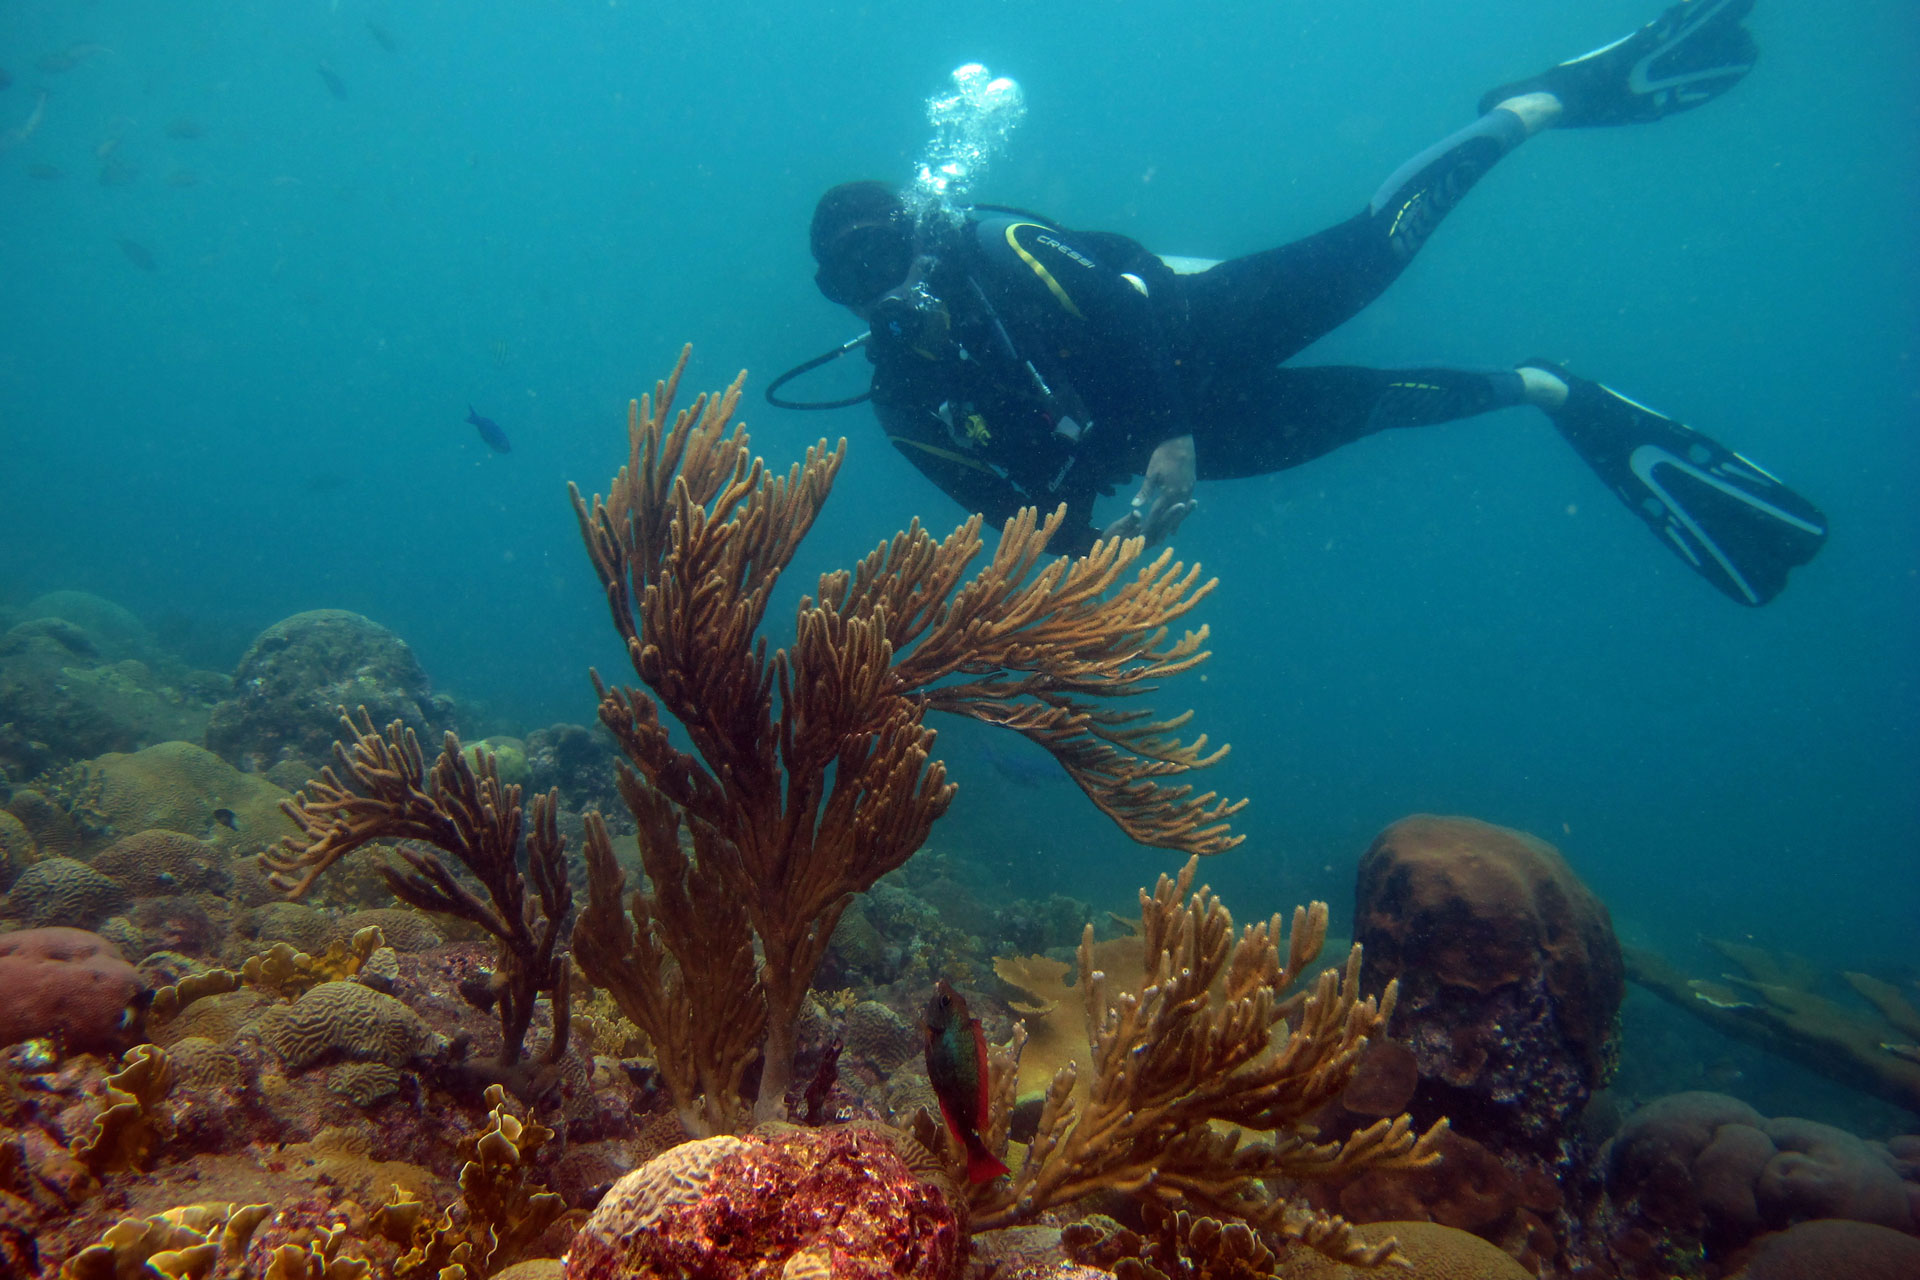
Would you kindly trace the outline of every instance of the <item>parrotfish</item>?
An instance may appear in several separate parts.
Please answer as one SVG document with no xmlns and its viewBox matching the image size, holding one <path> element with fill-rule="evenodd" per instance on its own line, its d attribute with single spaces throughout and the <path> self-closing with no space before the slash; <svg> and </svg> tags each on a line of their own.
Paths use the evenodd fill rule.
<svg viewBox="0 0 1920 1280">
<path fill-rule="evenodd" d="M 925 1013 L 925 1060 L 929 1078 L 947 1127 L 966 1150 L 969 1182 L 978 1184 L 1009 1173 L 1006 1165 L 987 1150 L 979 1130 L 989 1114 L 989 1079 L 987 1046 L 979 1020 L 971 1018 L 965 1000 L 944 980 L 938 982 Z"/>
<path fill-rule="evenodd" d="M 510 452 L 512 447 L 509 438 L 497 422 L 478 414 L 470 403 L 468 417 L 466 421 L 476 427 L 481 438 L 492 449 L 500 453 Z"/>
<path fill-rule="evenodd" d="M 345 84 L 338 74 L 331 68 L 329 64 L 324 61 L 319 64 L 317 71 L 329 93 L 338 100 L 343 101 L 347 100 L 348 94 Z"/>
</svg>

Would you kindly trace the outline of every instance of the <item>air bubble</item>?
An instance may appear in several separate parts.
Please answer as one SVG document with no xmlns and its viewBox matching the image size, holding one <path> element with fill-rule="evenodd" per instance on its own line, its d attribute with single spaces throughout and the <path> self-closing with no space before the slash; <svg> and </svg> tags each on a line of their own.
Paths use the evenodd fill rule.
<svg viewBox="0 0 1920 1280">
<path fill-rule="evenodd" d="M 918 219 L 938 218 L 958 223 L 966 199 L 1027 112 L 1022 91 L 1015 79 L 992 76 L 983 64 L 970 63 L 952 72 L 953 91 L 928 98 L 926 115 L 934 130 L 905 199 Z"/>
</svg>

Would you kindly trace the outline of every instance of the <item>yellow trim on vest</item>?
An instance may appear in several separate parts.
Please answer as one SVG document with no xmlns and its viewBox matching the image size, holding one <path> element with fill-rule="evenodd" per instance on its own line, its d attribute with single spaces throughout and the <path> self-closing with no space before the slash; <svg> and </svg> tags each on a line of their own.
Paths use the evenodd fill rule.
<svg viewBox="0 0 1920 1280">
<path fill-rule="evenodd" d="M 888 435 L 889 441 L 897 446 L 911 447 L 945 460 L 988 474 L 995 474 L 990 467 L 963 454 L 948 450 L 906 437 Z"/>
<path fill-rule="evenodd" d="M 1086 318 L 1068 294 L 1051 273 L 1016 240 L 1014 232 L 1024 227 L 1033 227 L 1051 233 L 1053 228 L 1041 224 L 1018 222 L 1009 225 L 1004 232 L 1007 242 L 1012 249 L 1039 277 L 1064 308 L 1077 318 Z"/>
</svg>

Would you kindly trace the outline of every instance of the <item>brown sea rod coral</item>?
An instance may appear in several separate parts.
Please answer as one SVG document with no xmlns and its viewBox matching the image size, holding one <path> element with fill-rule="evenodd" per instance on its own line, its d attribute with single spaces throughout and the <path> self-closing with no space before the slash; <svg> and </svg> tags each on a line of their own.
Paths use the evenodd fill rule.
<svg viewBox="0 0 1920 1280">
<path fill-rule="evenodd" d="M 414 732 L 396 720 L 383 736 L 361 709 L 362 723 L 341 717 L 352 744 L 334 743 L 335 763 L 283 808 L 303 833 L 284 841 L 282 851 L 260 856 L 275 885 L 296 898 L 339 859 L 375 840 L 406 840 L 430 845 L 448 854 L 485 889 L 486 899 L 474 894 L 434 852 L 402 846 L 400 866 L 381 866 L 380 873 L 397 897 L 412 906 L 470 921 L 492 935 L 496 944 L 495 991 L 503 1035 L 500 1065 L 511 1068 L 519 1062 L 538 996 L 549 996 L 554 1023 L 544 1060 L 556 1063 L 566 1052 L 569 972 L 564 945 L 572 926 L 572 896 L 565 870 L 565 839 L 557 833 L 557 792 L 534 798 L 529 823 L 522 811 L 520 785 L 502 783 L 493 755 L 479 750 L 471 763 L 451 731 L 430 771 Z M 527 870 L 519 868 L 524 826 Z"/>
<path fill-rule="evenodd" d="M 591 895 L 574 947 L 581 966 L 651 1038 L 670 1094 L 689 1131 L 708 1134 L 746 1126 L 744 1072 L 761 1061 L 754 1118 L 784 1114 L 798 1014 L 829 939 L 850 901 L 916 852 L 953 797 L 924 716 L 937 709 L 1017 731 L 1052 753 L 1098 808 L 1138 841 L 1206 854 L 1237 844 L 1225 821 L 1240 806 L 1162 779 L 1208 765 L 1221 755 L 1175 734 L 1186 718 L 1115 708 L 1107 699 L 1138 694 L 1204 660 L 1205 627 L 1170 643 L 1166 634 L 1213 586 L 1166 554 L 1140 567 L 1142 540 L 1101 542 L 1088 556 L 1040 562 L 1065 507 L 1043 520 L 1030 508 L 1007 522 L 990 562 L 967 576 L 984 544 L 977 515 L 940 540 L 913 524 L 848 571 L 825 574 L 798 606 L 793 646 L 773 652 L 760 630 L 772 592 L 824 504 L 845 452 L 822 441 L 782 476 L 768 470 L 733 417 L 744 379 L 670 418 L 686 352 L 671 377 L 629 410 L 629 456 L 605 499 L 573 494 L 576 514 L 639 685 L 620 689 L 597 679 L 601 720 L 622 747 L 620 790 L 637 823 L 649 887 L 622 904 L 623 878 L 597 816 L 586 826 Z M 692 751 L 675 745 L 667 718 L 683 726 Z"/>
</svg>

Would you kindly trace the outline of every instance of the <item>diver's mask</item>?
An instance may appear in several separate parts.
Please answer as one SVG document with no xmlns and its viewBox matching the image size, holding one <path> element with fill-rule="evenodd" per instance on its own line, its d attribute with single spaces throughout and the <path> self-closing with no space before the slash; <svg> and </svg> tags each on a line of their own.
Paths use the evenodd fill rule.
<svg viewBox="0 0 1920 1280">
<path fill-rule="evenodd" d="M 858 222 L 837 234 L 819 253 L 816 286 L 829 301 L 858 310 L 871 304 L 909 278 L 914 262 L 914 235 L 912 223 L 903 212 L 881 221 Z"/>
</svg>

